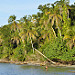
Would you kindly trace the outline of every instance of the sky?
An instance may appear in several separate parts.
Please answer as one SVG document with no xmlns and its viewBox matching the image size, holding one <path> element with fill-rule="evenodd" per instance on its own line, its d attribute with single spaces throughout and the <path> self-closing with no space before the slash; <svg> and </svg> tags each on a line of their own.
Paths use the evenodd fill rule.
<svg viewBox="0 0 75 75">
<path fill-rule="evenodd" d="M 58 0 L 0 0 L 0 27 L 4 25 L 8 24 L 8 19 L 10 15 L 15 15 L 17 17 L 17 21 L 18 20 L 23 17 L 23 16 L 28 15 L 36 14 L 39 10 L 37 9 L 39 5 L 43 4 L 42 5 L 49 3 L 53 3 Z M 73 4 L 75 1 L 74 0 L 70 0 L 70 4 Z"/>
</svg>

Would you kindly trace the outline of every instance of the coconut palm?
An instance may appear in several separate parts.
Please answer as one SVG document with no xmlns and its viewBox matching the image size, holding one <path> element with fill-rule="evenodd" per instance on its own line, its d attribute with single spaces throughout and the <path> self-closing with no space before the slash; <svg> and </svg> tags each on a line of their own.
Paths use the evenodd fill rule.
<svg viewBox="0 0 75 75">
<path fill-rule="evenodd" d="M 18 45 L 20 42 L 20 38 L 17 36 L 13 36 L 15 37 L 11 38 L 11 40 L 13 44 L 16 43 Z"/>
<path fill-rule="evenodd" d="M 23 28 L 21 28 L 19 34 L 20 37 L 22 42 L 25 43 L 26 33 Z"/>
<path fill-rule="evenodd" d="M 59 0 L 61 1 L 57 1 L 53 4 L 59 5 L 58 6 L 60 10 L 60 15 L 62 15 L 63 11 L 63 9 L 65 9 L 65 14 L 66 12 L 68 19 L 69 17 L 69 8 L 70 10 L 69 2 L 71 1 L 67 0 Z M 64 8 L 64 7 L 65 7 L 66 8 Z"/>
<path fill-rule="evenodd" d="M 49 11 L 50 7 L 50 4 L 46 4 L 43 6 L 41 5 L 37 8 L 41 10 L 39 11 L 42 11 L 42 16 L 40 17 L 40 21 L 39 22 L 41 25 L 41 30 L 44 26 L 45 29 L 48 29 L 48 24 L 47 26 L 48 22 L 48 15 L 45 14 Z"/>
<path fill-rule="evenodd" d="M 59 15 L 59 11 L 58 6 L 54 6 L 53 4 L 53 9 L 52 7 L 51 11 L 50 11 L 45 14 L 49 15 L 49 17 L 48 21 L 49 23 L 51 19 L 51 27 L 54 33 L 54 34 L 56 38 L 56 34 L 52 26 L 55 24 L 53 23 L 56 23 L 56 27 L 57 27 L 60 35 L 61 37 L 61 31 L 59 27 L 60 19 L 62 22 L 62 17 L 63 16 Z"/>
<path fill-rule="evenodd" d="M 33 54 L 34 53 L 33 42 L 34 39 L 36 39 L 36 35 L 38 35 L 34 27 L 32 22 L 29 22 L 27 26 L 26 24 L 26 27 L 24 29 L 26 32 L 26 36 L 28 41 L 30 38 L 33 50 Z"/>
<path fill-rule="evenodd" d="M 68 35 L 65 35 L 64 37 L 64 41 L 65 39 L 67 41 L 66 45 L 69 46 L 69 47 L 71 50 L 74 46 L 75 48 L 75 36 L 72 37 Z"/>
<path fill-rule="evenodd" d="M 20 39 L 24 44 L 25 42 L 25 33 L 24 28 L 25 22 L 23 18 L 19 19 L 21 20 L 17 20 L 18 22 L 18 27 L 19 25 L 18 30 L 19 33 L 18 34 L 20 38 Z"/>
<path fill-rule="evenodd" d="M 17 26 L 18 28 L 16 21 L 16 16 L 15 15 L 11 15 L 8 20 L 8 23 L 11 24 L 11 30 L 15 29 L 13 30 L 16 31 Z"/>
<path fill-rule="evenodd" d="M 51 29 L 49 27 L 47 30 L 43 29 L 40 31 L 41 36 L 39 38 L 39 43 L 42 38 L 43 40 L 43 44 L 44 42 L 44 40 L 49 41 L 50 40 L 52 35 L 51 34 Z"/>
<path fill-rule="evenodd" d="M 64 36 L 63 40 L 66 40 L 67 41 L 66 45 L 70 47 L 71 50 L 74 46 L 75 48 L 75 26 L 72 27 L 72 28 L 68 30 L 66 35 Z"/>
<path fill-rule="evenodd" d="M 40 22 L 42 15 L 42 13 L 38 12 L 35 16 L 35 14 L 32 15 L 32 18 L 31 23 L 32 21 L 35 26 L 36 27 L 40 26 Z"/>
</svg>

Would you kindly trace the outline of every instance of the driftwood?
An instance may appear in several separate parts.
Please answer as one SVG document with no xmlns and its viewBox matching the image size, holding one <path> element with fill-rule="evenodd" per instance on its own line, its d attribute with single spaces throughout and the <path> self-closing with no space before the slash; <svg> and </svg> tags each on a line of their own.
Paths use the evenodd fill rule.
<svg viewBox="0 0 75 75">
<path fill-rule="evenodd" d="M 54 62 L 48 58 L 38 50 L 34 48 L 35 52 L 36 51 L 45 58 L 50 62 L 53 64 L 56 64 L 56 62 Z"/>
</svg>

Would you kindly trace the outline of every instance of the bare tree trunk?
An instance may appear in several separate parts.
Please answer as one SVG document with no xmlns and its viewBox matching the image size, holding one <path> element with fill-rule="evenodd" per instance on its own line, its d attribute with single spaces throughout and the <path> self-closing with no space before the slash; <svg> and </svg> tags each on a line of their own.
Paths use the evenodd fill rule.
<svg viewBox="0 0 75 75">
<path fill-rule="evenodd" d="M 41 53 L 41 52 L 34 48 L 36 51 L 49 61 L 53 64 L 57 64 L 51 60 Z"/>
<path fill-rule="evenodd" d="M 30 36 L 32 48 L 33 49 L 33 53 L 34 53 L 34 49 L 31 37 Z"/>
<path fill-rule="evenodd" d="M 51 27 L 53 31 L 55 38 L 56 36 L 56 34 L 53 28 Z"/>
<path fill-rule="evenodd" d="M 69 10 L 67 10 L 68 12 L 68 19 L 69 17 Z"/>
<path fill-rule="evenodd" d="M 59 26 L 58 29 L 60 36 L 61 38 L 61 32 Z"/>
</svg>

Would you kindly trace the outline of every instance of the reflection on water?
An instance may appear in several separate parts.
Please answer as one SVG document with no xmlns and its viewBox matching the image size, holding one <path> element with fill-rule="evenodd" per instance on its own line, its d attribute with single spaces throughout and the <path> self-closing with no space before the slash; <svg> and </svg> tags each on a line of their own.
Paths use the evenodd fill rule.
<svg viewBox="0 0 75 75">
<path fill-rule="evenodd" d="M 10 64 L 4 63 L 0 63 L 0 75 L 75 75 L 75 73 L 71 73 L 70 71 L 75 71 L 75 68 L 59 67 L 48 67 L 47 71 L 45 68 L 46 67 L 40 66 L 32 66 L 28 65 L 30 66 L 26 65 L 20 65 Z"/>
</svg>

